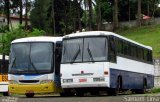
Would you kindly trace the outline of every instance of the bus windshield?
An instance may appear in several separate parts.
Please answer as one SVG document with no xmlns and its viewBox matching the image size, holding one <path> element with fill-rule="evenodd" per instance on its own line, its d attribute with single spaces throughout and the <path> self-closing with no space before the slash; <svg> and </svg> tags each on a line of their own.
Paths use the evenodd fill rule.
<svg viewBox="0 0 160 102">
<path fill-rule="evenodd" d="M 108 48 L 107 39 L 104 37 L 88 37 L 86 38 L 82 38 L 68 39 L 64 40 L 63 43 L 62 59 L 62 63 L 67 63 L 84 62 L 89 62 L 102 61 L 106 61 L 107 59 L 107 54 Z"/>
<path fill-rule="evenodd" d="M 23 73 L 27 74 L 32 73 L 48 73 L 52 71 L 53 61 L 53 43 L 43 42 L 31 42 L 29 43 L 18 43 L 12 44 L 11 48 L 10 63 L 9 69 L 9 73 L 19 74 L 23 74 Z"/>
</svg>

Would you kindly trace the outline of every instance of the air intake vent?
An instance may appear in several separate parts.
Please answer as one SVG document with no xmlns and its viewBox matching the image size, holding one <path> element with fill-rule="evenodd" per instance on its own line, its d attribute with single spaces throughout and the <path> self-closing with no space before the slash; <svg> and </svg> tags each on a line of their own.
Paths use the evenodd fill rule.
<svg viewBox="0 0 160 102">
<path fill-rule="evenodd" d="M 36 83 L 40 81 L 38 80 L 19 80 L 19 82 L 24 83 Z"/>
</svg>

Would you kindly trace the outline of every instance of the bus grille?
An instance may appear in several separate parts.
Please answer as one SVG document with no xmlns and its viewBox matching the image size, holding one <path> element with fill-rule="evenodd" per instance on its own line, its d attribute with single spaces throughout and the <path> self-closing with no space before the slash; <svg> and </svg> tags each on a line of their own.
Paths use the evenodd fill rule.
<svg viewBox="0 0 160 102">
<path fill-rule="evenodd" d="M 24 83 L 36 83 L 40 81 L 38 80 L 19 80 L 19 82 Z"/>
</svg>

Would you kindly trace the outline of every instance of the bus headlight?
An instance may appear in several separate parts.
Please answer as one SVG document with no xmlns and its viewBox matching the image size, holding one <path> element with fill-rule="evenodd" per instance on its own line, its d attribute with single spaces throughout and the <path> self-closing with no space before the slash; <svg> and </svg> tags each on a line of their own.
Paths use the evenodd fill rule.
<svg viewBox="0 0 160 102">
<path fill-rule="evenodd" d="M 73 81 L 73 79 L 63 79 L 63 83 L 72 83 Z"/>
<path fill-rule="evenodd" d="M 105 78 L 101 77 L 99 78 L 93 78 L 94 83 L 95 82 L 98 82 L 105 81 Z"/>
<path fill-rule="evenodd" d="M 43 80 L 39 83 L 42 84 L 48 84 L 53 82 L 53 80 Z"/>
<path fill-rule="evenodd" d="M 19 83 L 15 80 L 9 80 L 9 84 L 17 84 Z"/>
</svg>

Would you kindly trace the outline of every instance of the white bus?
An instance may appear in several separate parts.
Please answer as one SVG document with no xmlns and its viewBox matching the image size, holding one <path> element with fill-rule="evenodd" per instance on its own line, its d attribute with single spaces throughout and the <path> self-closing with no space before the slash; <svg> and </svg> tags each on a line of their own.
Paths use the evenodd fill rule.
<svg viewBox="0 0 160 102">
<path fill-rule="evenodd" d="M 0 93 L 3 93 L 4 96 L 8 96 L 8 72 L 9 58 L 7 55 L 0 55 Z"/>
<path fill-rule="evenodd" d="M 10 56 L 9 75 L 9 92 L 12 94 L 23 94 L 27 96 L 28 97 L 32 97 L 36 94 L 61 93 L 60 92 L 62 91 L 60 81 L 60 67 L 61 53 L 62 37 L 45 37 L 41 36 L 43 37 L 33 37 L 17 39 L 13 41 L 12 40 Z"/>
<path fill-rule="evenodd" d="M 96 94 L 101 91 L 106 91 L 110 95 L 117 95 L 121 90 L 125 90 L 130 89 L 137 93 L 143 93 L 147 89 L 152 88 L 154 84 L 154 69 L 152 59 L 152 48 L 148 46 L 143 45 L 134 41 L 121 36 L 111 32 L 101 31 L 92 31 L 88 32 L 82 32 L 68 35 L 64 36 L 63 40 L 61 68 L 61 84 L 64 91 L 63 94 L 66 95 L 71 95 L 75 94 L 81 97 L 85 92 L 89 92 L 92 94 Z"/>
</svg>

